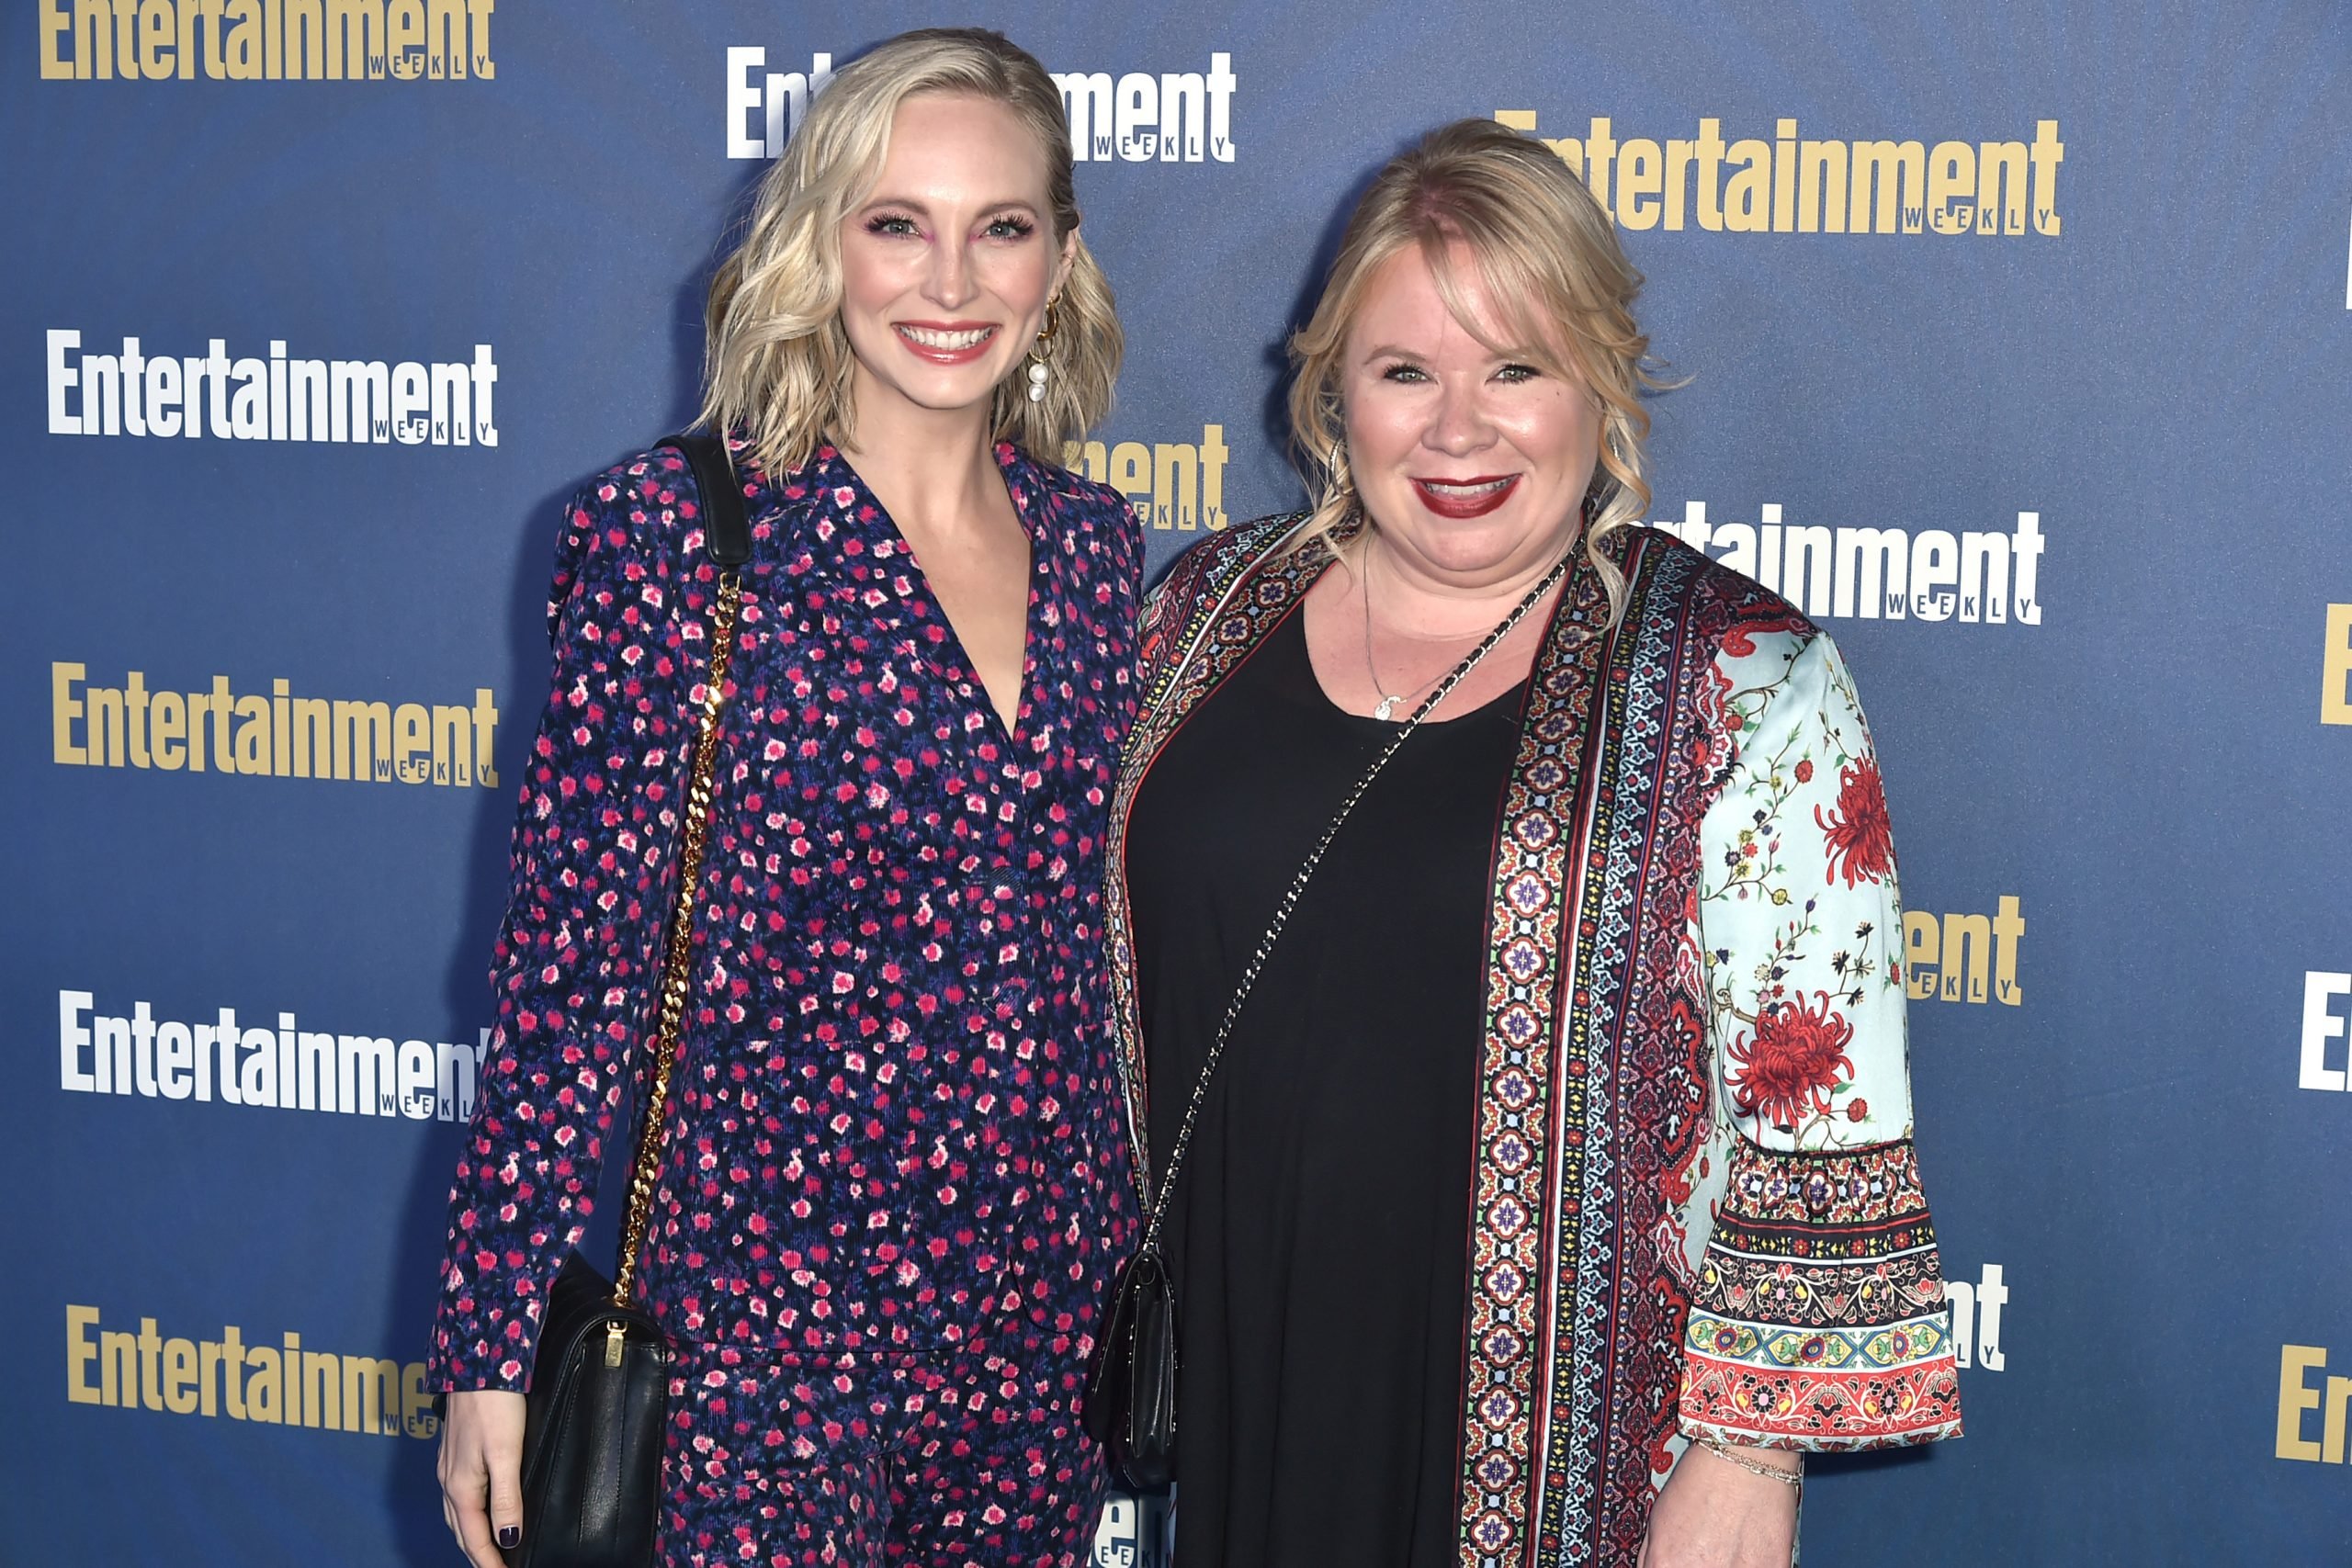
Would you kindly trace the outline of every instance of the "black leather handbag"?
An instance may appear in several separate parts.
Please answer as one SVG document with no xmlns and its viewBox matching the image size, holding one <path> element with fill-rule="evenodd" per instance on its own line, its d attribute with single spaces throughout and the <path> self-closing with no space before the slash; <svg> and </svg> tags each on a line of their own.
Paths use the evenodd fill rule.
<svg viewBox="0 0 2352 1568">
<path fill-rule="evenodd" d="M 1311 877 L 1356 806 L 1419 725 L 1567 573 L 1574 551 L 1555 566 L 1477 646 L 1434 687 L 1361 775 L 1292 879 L 1236 988 L 1200 1070 L 1155 1196 L 1147 1189 L 1148 1217 L 1142 1243 L 1116 1277 L 1096 1334 L 1084 1392 L 1083 1418 L 1086 1429 L 1103 1447 L 1114 1474 L 1130 1489 L 1150 1492 L 1176 1480 L 1179 1328 L 1175 1287 L 1159 1242 L 1167 1207 L 1209 1087 L 1235 1024 L 1274 945 Z"/>
<path fill-rule="evenodd" d="M 720 437 L 696 434 L 664 438 L 689 459 L 701 502 L 706 547 L 721 575 L 709 633 L 710 661 L 691 769 L 678 863 L 678 885 L 666 934 L 652 1064 L 640 1118 L 615 1281 L 608 1281 L 575 1253 L 567 1259 L 548 1294 L 528 1391 L 521 1478 L 525 1521 L 519 1544 L 501 1553 L 509 1568 L 644 1568 L 655 1560 L 670 1350 L 660 1326 L 636 1302 L 635 1265 L 645 1241 L 662 1152 L 664 1111 L 689 986 L 695 897 L 707 832 L 718 734 L 741 599 L 739 570 L 751 555 L 751 536 L 741 488 Z"/>
<path fill-rule="evenodd" d="M 1156 1239 L 1130 1258 L 1115 1280 L 1095 1342 L 1084 1395 L 1084 1420 L 1091 1436 L 1103 1447 L 1114 1474 L 1128 1488 L 1140 1492 L 1166 1487 L 1175 1477 L 1175 1410 L 1178 1340 L 1174 1288 Z"/>
</svg>

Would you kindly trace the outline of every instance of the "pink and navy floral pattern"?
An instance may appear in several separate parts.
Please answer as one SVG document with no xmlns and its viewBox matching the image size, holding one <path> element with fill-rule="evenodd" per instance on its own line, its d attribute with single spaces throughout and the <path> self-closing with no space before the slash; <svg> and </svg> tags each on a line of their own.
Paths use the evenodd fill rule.
<svg viewBox="0 0 2352 1568">
<path fill-rule="evenodd" d="M 878 1374 L 930 1382 L 933 1402 L 997 1436 L 956 1438 L 962 1463 L 1013 1455 L 1017 1496 L 967 1475 L 1009 1518 L 1052 1522 L 985 1561 L 1049 1561 L 1099 1481 L 1069 1418 L 1102 1280 L 1130 1241 L 1134 1187 L 1099 979 L 1102 831 L 1119 752 L 1131 719 L 1141 536 L 1119 497 L 1002 446 L 996 454 L 1033 549 L 1023 702 L 1009 730 L 993 708 L 903 537 L 842 457 L 827 447 L 793 473 L 766 475 L 737 446 L 754 538 L 721 738 L 687 1016 L 642 1275 L 647 1300 L 682 1351 L 671 1466 L 673 1561 L 814 1562 L 796 1546 L 707 1540 L 696 1521 L 760 1490 L 726 1474 L 774 1476 L 819 1398 L 782 1394 L 838 1359 L 846 1400 Z M 684 459 L 662 448 L 607 470 L 571 506 L 551 592 L 552 694 L 522 782 L 511 901 L 493 962 L 499 1019 L 456 1182 L 431 1377 L 444 1388 L 524 1388 L 546 1288 L 584 1226 L 650 1014 L 715 577 Z M 683 1369 L 724 1370 L 725 1402 Z"/>
<path fill-rule="evenodd" d="M 1057 1367 L 1037 1373 L 994 1356 L 859 1355 L 755 1357 L 726 1348 L 695 1347 L 673 1366 L 670 1494 L 662 1522 L 668 1560 L 693 1568 L 728 1564 L 957 1565 L 1069 1564 L 1080 1558 L 1099 1510 L 1096 1450 L 1080 1433 L 1073 1393 Z"/>
</svg>

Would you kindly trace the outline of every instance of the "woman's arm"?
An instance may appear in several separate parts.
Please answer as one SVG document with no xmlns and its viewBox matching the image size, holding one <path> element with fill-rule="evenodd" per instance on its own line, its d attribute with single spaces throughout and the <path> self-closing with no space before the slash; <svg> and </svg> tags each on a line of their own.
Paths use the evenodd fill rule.
<svg viewBox="0 0 2352 1568">
<path fill-rule="evenodd" d="M 637 1038 L 646 1021 L 683 770 L 685 693 L 702 661 L 699 643 L 682 657 L 679 628 L 691 614 L 692 591 L 673 580 L 673 553 L 654 544 L 678 526 L 679 458 L 665 451 L 606 473 L 567 509 L 550 597 L 550 698 L 522 772 L 509 903 L 492 958 L 497 1022 L 457 1173 L 428 1381 L 439 1388 L 521 1390 L 526 1387 L 545 1290 L 586 1224 Z"/>
<path fill-rule="evenodd" d="M 1707 980 L 1718 1125 L 1728 1130 L 1728 1185 L 1716 1209 L 1686 1335 L 1680 1428 L 1691 1437 L 1764 1449 L 1831 1450 L 1921 1442 L 1959 1434 L 1958 1391 L 1936 1246 L 1913 1152 L 1899 901 L 1892 841 L 1876 755 L 1847 670 L 1826 635 L 1785 629 L 1735 636 L 1714 668 L 1736 761 L 1704 821 L 1698 918 Z"/>
<path fill-rule="evenodd" d="M 1789 1568 L 1794 1558 L 1803 1460 L 1792 1453 L 1728 1446 L 1717 1450 L 1694 1443 L 1679 1460 L 1655 1506 L 1638 1562 L 1638 1568 Z"/>
<path fill-rule="evenodd" d="M 446 1519 L 475 1568 L 502 1568 L 499 1549 L 518 1543 L 524 1517 L 519 1480 L 527 1388 L 546 1288 L 585 1226 L 650 991 L 687 718 L 681 700 L 701 651 L 682 657 L 675 606 L 693 591 L 672 579 L 671 553 L 649 545 L 678 524 L 682 464 L 666 451 L 608 472 L 567 508 L 550 592 L 551 693 L 522 774 L 508 907 L 492 958 L 497 1023 L 453 1188 L 448 1244 L 427 1378 L 448 1391 L 438 1465 Z"/>
</svg>

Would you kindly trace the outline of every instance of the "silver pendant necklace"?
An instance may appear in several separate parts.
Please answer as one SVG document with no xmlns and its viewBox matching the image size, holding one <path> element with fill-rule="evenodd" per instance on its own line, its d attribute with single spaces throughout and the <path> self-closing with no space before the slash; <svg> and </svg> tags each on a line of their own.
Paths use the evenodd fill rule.
<svg viewBox="0 0 2352 1568">
<path fill-rule="evenodd" d="M 1360 575 L 1360 585 L 1362 590 L 1363 649 L 1367 671 L 1374 691 L 1379 699 L 1372 716 L 1378 721 L 1389 721 L 1397 707 L 1405 704 L 1413 693 L 1430 683 L 1426 682 L 1400 694 L 1388 694 L 1380 678 L 1374 660 L 1369 575 L 1372 546 L 1367 539 L 1364 547 L 1363 570 Z"/>
<path fill-rule="evenodd" d="M 1363 602 L 1363 649 L 1367 671 L 1379 700 L 1372 716 L 1376 720 L 1390 721 L 1397 709 L 1408 704 L 1413 694 L 1432 686 L 1442 675 L 1417 683 L 1401 693 L 1392 694 L 1387 692 L 1380 678 L 1374 660 L 1369 579 L 1370 552 L 1373 547 L 1367 540 L 1365 546 L 1364 569 L 1360 574 Z M 1546 574 L 1545 586 L 1549 583 L 1555 574 Z M 1516 620 L 1515 611 L 1509 618 Z"/>
</svg>

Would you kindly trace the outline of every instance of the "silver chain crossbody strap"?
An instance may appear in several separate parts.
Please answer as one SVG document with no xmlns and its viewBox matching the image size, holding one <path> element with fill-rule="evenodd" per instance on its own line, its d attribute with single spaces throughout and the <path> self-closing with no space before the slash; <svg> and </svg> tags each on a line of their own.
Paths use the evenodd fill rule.
<svg viewBox="0 0 2352 1568">
<path fill-rule="evenodd" d="M 1114 1284 L 1090 1369 L 1084 1407 L 1088 1429 L 1102 1444 L 1119 1478 L 1137 1490 L 1164 1486 L 1174 1479 L 1177 1346 L 1173 1289 L 1159 1244 L 1166 1211 L 1215 1073 L 1247 1001 L 1312 876 L 1356 807 L 1419 726 L 1563 579 L 1575 557 L 1573 550 L 1555 566 L 1413 711 L 1354 784 L 1290 882 L 1238 984 L 1198 1075 L 1156 1193 L 1151 1196 L 1144 1237 Z"/>
<path fill-rule="evenodd" d="M 1170 1196 L 1204 1102 L 1207 1089 L 1234 1028 L 1272 951 L 1324 856 L 1363 796 L 1419 726 L 1560 581 L 1573 558 L 1573 553 L 1557 563 L 1464 660 L 1455 666 L 1409 716 L 1351 788 L 1286 888 L 1235 990 L 1204 1060 L 1170 1151 L 1165 1174 L 1152 1203 L 1142 1247 L 1156 1248 Z"/>
</svg>

